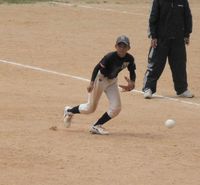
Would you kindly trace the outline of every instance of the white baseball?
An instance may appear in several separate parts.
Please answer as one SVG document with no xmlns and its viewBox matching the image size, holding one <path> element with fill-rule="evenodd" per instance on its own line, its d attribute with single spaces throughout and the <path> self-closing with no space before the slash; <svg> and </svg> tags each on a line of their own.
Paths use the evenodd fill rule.
<svg viewBox="0 0 200 185">
<path fill-rule="evenodd" d="M 167 128 L 173 128 L 174 127 L 176 123 L 175 120 L 171 119 L 169 119 L 164 122 L 166 123 L 164 123 Z"/>
</svg>

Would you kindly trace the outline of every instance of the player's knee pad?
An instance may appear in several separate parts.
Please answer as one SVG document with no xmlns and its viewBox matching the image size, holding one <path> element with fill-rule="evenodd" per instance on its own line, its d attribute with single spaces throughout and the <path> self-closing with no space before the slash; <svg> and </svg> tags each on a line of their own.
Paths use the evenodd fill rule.
<svg viewBox="0 0 200 185">
<path fill-rule="evenodd" d="M 96 109 L 96 107 L 90 104 L 83 104 L 79 106 L 79 109 L 80 113 L 87 114 L 93 113 Z"/>
<path fill-rule="evenodd" d="M 117 107 L 119 108 L 113 109 L 108 111 L 108 115 L 112 118 L 116 117 L 120 112 L 121 111 L 121 107 Z"/>
<path fill-rule="evenodd" d="M 86 112 L 88 114 L 92 113 L 96 110 L 95 109 L 92 105 L 90 108 L 89 106 Z"/>
</svg>

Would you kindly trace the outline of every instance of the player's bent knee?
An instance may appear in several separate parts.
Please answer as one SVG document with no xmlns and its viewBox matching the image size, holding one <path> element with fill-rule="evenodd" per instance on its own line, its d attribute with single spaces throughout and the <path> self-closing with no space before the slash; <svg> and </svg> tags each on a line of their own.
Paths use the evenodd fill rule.
<svg viewBox="0 0 200 185">
<path fill-rule="evenodd" d="M 93 113 L 96 109 L 96 107 L 90 104 L 83 104 L 79 106 L 79 109 L 80 113 L 84 114 L 88 114 Z"/>
<path fill-rule="evenodd" d="M 89 114 L 94 112 L 95 110 L 95 108 L 93 107 L 89 107 L 86 112 L 86 114 Z"/>
<path fill-rule="evenodd" d="M 121 111 L 121 107 L 119 107 L 119 108 L 111 110 L 108 111 L 108 115 L 112 118 L 116 117 L 120 112 Z"/>
</svg>

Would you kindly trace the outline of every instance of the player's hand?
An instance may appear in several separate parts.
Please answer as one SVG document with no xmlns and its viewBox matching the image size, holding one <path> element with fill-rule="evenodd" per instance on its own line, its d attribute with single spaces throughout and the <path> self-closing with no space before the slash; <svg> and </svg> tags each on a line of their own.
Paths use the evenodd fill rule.
<svg viewBox="0 0 200 185">
<path fill-rule="evenodd" d="M 152 39 L 151 42 L 151 46 L 152 48 L 156 48 L 157 46 L 157 39 Z"/>
<path fill-rule="evenodd" d="M 118 86 L 122 88 L 122 92 L 125 92 L 133 90 L 135 87 L 135 82 L 131 81 L 130 79 L 125 76 L 125 78 L 124 76 L 125 80 L 129 83 L 126 85 L 120 85 Z"/>
<path fill-rule="evenodd" d="M 88 93 L 92 92 L 92 91 L 94 87 L 94 82 L 90 82 L 89 86 L 87 88 Z"/>
<path fill-rule="evenodd" d="M 185 44 L 188 45 L 190 44 L 190 38 L 188 37 L 186 38 L 184 38 Z"/>
</svg>

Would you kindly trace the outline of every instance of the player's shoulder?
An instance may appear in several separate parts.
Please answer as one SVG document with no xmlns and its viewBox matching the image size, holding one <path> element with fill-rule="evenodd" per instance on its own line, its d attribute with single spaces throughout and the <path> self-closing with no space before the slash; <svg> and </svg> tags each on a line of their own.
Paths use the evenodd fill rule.
<svg viewBox="0 0 200 185">
<path fill-rule="evenodd" d="M 114 52 L 111 52 L 107 53 L 104 57 L 109 59 L 110 58 L 115 57 L 116 56 L 116 52 L 112 51 Z"/>
<path fill-rule="evenodd" d="M 105 55 L 104 56 L 102 59 L 102 61 L 107 62 L 114 60 L 116 55 L 115 52 L 110 52 Z"/>
<path fill-rule="evenodd" d="M 126 56 L 130 62 L 131 61 L 134 62 L 134 56 L 132 54 L 128 53 L 127 52 Z"/>
</svg>

